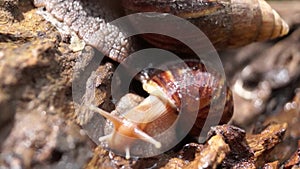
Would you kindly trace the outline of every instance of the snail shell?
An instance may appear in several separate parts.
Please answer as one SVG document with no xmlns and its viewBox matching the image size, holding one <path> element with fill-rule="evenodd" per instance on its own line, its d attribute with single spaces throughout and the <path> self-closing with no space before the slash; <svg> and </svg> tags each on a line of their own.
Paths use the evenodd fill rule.
<svg viewBox="0 0 300 169">
<path fill-rule="evenodd" d="M 278 13 L 269 6 L 266 1 L 262 0 L 181 0 L 123 0 L 122 2 L 128 13 L 145 12 L 157 12 L 170 13 L 188 20 L 198 27 L 205 33 L 217 49 L 222 49 L 243 46 L 256 41 L 263 41 L 280 37 L 288 33 L 289 28 L 285 21 L 278 15 Z M 159 35 L 144 35 L 145 39 L 155 45 L 171 50 L 185 49 L 181 44 L 169 38 Z"/>
<path fill-rule="evenodd" d="M 208 37 L 217 49 L 223 49 L 233 47 L 237 47 L 245 45 L 255 41 L 261 41 L 271 39 L 285 35 L 289 30 L 288 26 L 274 10 L 263 0 L 169 0 L 122 0 L 123 5 L 129 13 L 138 12 L 146 12 L 153 11 L 170 13 L 185 18 L 200 28 Z M 95 17 L 90 16 L 83 6 L 84 1 L 76 0 L 34 0 L 34 5 L 38 7 L 45 7 L 47 11 L 51 13 L 57 19 L 64 22 L 84 40 L 88 44 L 96 48 L 114 60 L 121 62 L 132 52 L 132 44 L 130 39 L 126 39 L 124 33 L 116 26 L 107 22 L 113 18 L 106 18 L 114 13 L 118 13 L 114 6 L 111 7 L 107 5 L 110 1 L 101 0 L 97 2 L 101 4 L 99 9 L 103 14 L 103 16 Z M 187 53 L 188 49 L 177 41 L 160 35 L 143 35 L 147 40 L 156 46 L 171 50 Z"/>
<path fill-rule="evenodd" d="M 221 118 L 220 123 L 225 123 L 229 121 L 233 113 L 233 103 L 231 91 L 228 87 L 225 93 L 224 90 L 220 90 L 220 87 L 223 83 L 225 81 L 215 74 L 207 72 L 204 65 L 198 61 L 187 61 L 186 64 L 176 64 L 169 66 L 167 70 L 158 72 L 150 79 L 143 82 L 143 87 L 150 95 L 139 104 L 126 112 L 121 112 L 119 116 L 106 112 L 93 106 L 89 106 L 91 110 L 99 113 L 113 123 L 114 129 L 111 134 L 102 137 L 98 140 L 107 142 L 108 147 L 119 152 L 126 152 L 126 158 L 130 158 L 130 151 L 133 147 L 136 140 L 142 140 L 152 144 L 158 149 L 175 140 L 171 139 L 176 137 L 176 131 L 171 131 L 170 137 L 163 137 L 162 140 L 155 140 L 153 137 L 162 133 L 175 123 L 179 126 L 178 130 L 182 124 L 177 124 L 176 120 L 181 112 L 181 108 L 184 107 L 185 114 L 183 118 L 189 119 L 188 118 L 190 112 L 197 112 L 196 120 L 189 134 L 193 136 L 198 136 L 205 121 L 209 110 L 212 99 L 216 99 L 225 94 L 225 106 L 224 111 Z M 222 113 L 217 111 L 211 111 L 216 115 Z M 213 109 L 217 109 L 215 106 Z"/>
</svg>

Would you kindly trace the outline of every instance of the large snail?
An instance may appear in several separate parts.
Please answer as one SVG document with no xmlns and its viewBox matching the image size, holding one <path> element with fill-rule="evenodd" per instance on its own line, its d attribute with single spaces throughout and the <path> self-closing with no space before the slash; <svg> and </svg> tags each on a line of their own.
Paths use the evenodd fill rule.
<svg viewBox="0 0 300 169">
<path fill-rule="evenodd" d="M 217 49 L 242 46 L 255 41 L 262 41 L 286 35 L 289 29 L 288 26 L 274 10 L 263 0 L 197 0 L 122 0 L 123 5 L 129 13 L 136 12 L 144 12 L 148 11 L 163 12 L 167 12 L 187 19 L 201 29 L 208 37 Z M 124 33 L 116 26 L 105 21 L 106 16 L 96 17 L 90 17 L 87 11 L 83 10 L 82 2 L 78 0 L 33 0 L 36 7 L 44 7 L 55 17 L 64 22 L 84 40 L 88 44 L 96 48 L 111 58 L 119 62 L 123 61 L 128 55 L 132 51 L 130 39 L 125 39 Z M 168 49 L 175 50 L 181 49 L 186 52 L 186 47 L 182 47 L 182 44 L 175 43 L 172 39 L 160 36 L 153 36 L 145 35 L 146 39 L 157 46 Z M 99 1 L 103 7 L 104 9 L 105 2 Z M 109 12 L 113 11 L 113 9 L 108 8 Z"/>
<path fill-rule="evenodd" d="M 220 85 L 224 84 L 224 80 L 217 75 L 206 71 L 205 67 L 198 61 L 189 61 L 185 63 L 189 66 L 176 65 L 167 70 L 154 75 L 150 80 L 144 81 L 143 87 L 150 95 L 138 105 L 126 112 L 122 112 L 122 116 L 116 116 L 92 106 L 88 106 L 92 110 L 99 113 L 111 121 L 114 125 L 114 131 L 110 134 L 99 139 L 107 142 L 109 147 L 120 152 L 126 153 L 126 157 L 130 157 L 130 152 L 135 140 L 143 140 L 152 144 L 157 148 L 165 145 L 169 138 L 165 138 L 161 143 L 152 137 L 168 128 L 175 122 L 182 105 L 182 95 L 192 95 L 184 102 L 198 103 L 197 106 L 190 105 L 187 112 L 197 110 L 198 115 L 195 124 L 189 133 L 193 136 L 197 136 L 205 121 L 212 100 L 225 95 L 225 107 L 221 118 L 220 123 L 225 123 L 229 121 L 232 115 L 233 109 L 232 97 L 230 89 L 226 87 L 226 93 L 220 89 Z M 150 11 L 163 12 L 167 12 L 187 19 L 193 23 L 201 29 L 218 49 L 241 46 L 256 41 L 271 39 L 285 35 L 288 31 L 288 26 L 272 8 L 263 0 L 222 0 L 218 1 L 198 0 L 123 0 L 123 5 L 129 13 Z M 132 52 L 130 39 L 125 39 L 124 33 L 116 26 L 109 24 L 102 18 L 94 18 L 89 16 L 83 9 L 79 0 L 35 0 L 34 4 L 39 7 L 43 6 L 58 19 L 64 22 L 83 39 L 86 43 L 95 47 L 109 57 L 119 62 L 123 61 Z M 167 37 L 147 35 L 145 37 L 150 43 L 171 50 L 183 49 L 182 53 L 188 51 Z M 190 74 L 194 80 L 185 87 L 185 94 L 178 84 L 183 82 L 185 76 Z M 220 114 L 221 112 L 213 111 L 213 113 Z"/>
<path fill-rule="evenodd" d="M 265 0 L 187 0 L 123 0 L 123 5 L 129 13 L 144 12 L 154 11 L 159 12 L 170 13 L 186 19 L 195 25 L 208 36 L 208 37 L 217 49 L 223 49 L 242 46 L 257 41 L 262 41 L 286 35 L 289 29 L 288 26 L 281 18 L 276 11 L 269 6 Z M 155 36 L 146 35 L 145 38 L 151 43 L 162 46 L 163 43 L 164 48 L 174 50 L 183 48 L 177 43 L 176 43 L 169 38 L 155 35 Z"/>
</svg>

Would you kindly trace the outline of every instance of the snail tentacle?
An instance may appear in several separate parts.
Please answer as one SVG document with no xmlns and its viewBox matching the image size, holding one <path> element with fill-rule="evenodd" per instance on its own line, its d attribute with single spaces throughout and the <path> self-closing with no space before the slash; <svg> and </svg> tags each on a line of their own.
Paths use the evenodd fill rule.
<svg viewBox="0 0 300 169">
<path fill-rule="evenodd" d="M 108 119 L 114 124 L 115 128 L 119 128 L 123 123 L 123 121 L 120 117 L 114 116 L 107 112 L 93 105 L 88 105 L 88 108 L 92 111 L 94 111 L 98 113 Z"/>
<path fill-rule="evenodd" d="M 135 133 L 138 137 L 138 138 L 143 140 L 152 144 L 157 148 L 159 148 L 157 149 L 161 148 L 161 143 L 158 141 L 157 141 L 150 136 L 148 134 L 137 128 L 136 127 L 134 131 Z"/>
<path fill-rule="evenodd" d="M 111 139 L 111 138 L 113 134 L 112 133 L 104 136 L 99 137 L 98 141 L 101 142 L 106 141 L 110 139 Z"/>
<path fill-rule="evenodd" d="M 96 112 L 103 116 L 109 120 L 114 124 L 114 132 L 108 135 L 100 137 L 98 141 L 104 141 L 104 140 L 108 141 L 109 144 L 125 144 L 123 143 L 117 143 L 113 141 L 110 140 L 113 139 L 115 132 L 117 132 L 121 135 L 123 135 L 127 137 L 132 137 L 136 139 L 140 139 L 146 142 L 153 144 L 156 148 L 160 148 L 161 147 L 161 143 L 149 135 L 140 128 L 138 122 L 133 122 L 124 118 L 113 115 L 93 105 L 89 105 L 88 108 L 92 111 Z M 127 147 L 124 149 L 126 152 Z M 112 147 L 115 145 L 111 145 Z M 117 145 L 115 146 L 119 146 L 121 145 Z"/>
<path fill-rule="evenodd" d="M 127 147 L 125 149 L 125 157 L 126 159 L 130 159 L 130 149 L 131 148 Z"/>
</svg>

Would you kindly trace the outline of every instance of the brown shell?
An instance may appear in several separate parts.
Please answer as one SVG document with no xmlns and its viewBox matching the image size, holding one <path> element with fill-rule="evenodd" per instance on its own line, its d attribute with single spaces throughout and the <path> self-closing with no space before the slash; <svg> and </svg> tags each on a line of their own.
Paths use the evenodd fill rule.
<svg viewBox="0 0 300 169">
<path fill-rule="evenodd" d="M 144 12 L 161 12 L 170 13 L 183 18 L 187 19 L 198 27 L 205 33 L 217 49 L 222 49 L 243 46 L 256 41 L 262 41 L 279 37 L 280 37 L 288 33 L 289 28 L 285 21 L 263 0 L 174 0 L 123 0 L 123 5 L 129 13 Z M 159 35 L 145 35 L 144 37 L 151 43 L 167 49 L 174 50 L 182 49 L 182 45 L 169 38 Z"/>
<path fill-rule="evenodd" d="M 220 97 L 226 90 L 225 99 L 226 104 L 225 105 L 220 124 L 228 122 L 231 118 L 233 114 L 233 102 L 231 90 L 227 87 L 220 88 L 223 84 L 224 80 L 216 74 L 214 74 L 207 72 L 205 66 L 201 63 L 197 61 L 190 61 L 185 63 L 188 65 L 181 64 L 177 64 L 170 66 L 168 66 L 168 70 L 157 73 L 151 80 L 147 81 L 144 85 L 144 89 L 152 95 L 154 95 L 167 99 L 170 104 L 177 108 L 178 112 L 182 107 L 187 113 L 191 112 L 198 111 L 197 119 L 195 124 L 190 133 L 190 134 L 194 136 L 198 136 L 203 126 L 209 111 L 212 99 L 216 99 Z M 212 107 L 213 116 L 217 115 L 219 107 Z M 218 104 L 219 106 L 223 106 L 223 104 Z M 182 101 L 183 97 L 186 100 Z M 193 105 L 198 105 L 198 107 Z"/>
</svg>

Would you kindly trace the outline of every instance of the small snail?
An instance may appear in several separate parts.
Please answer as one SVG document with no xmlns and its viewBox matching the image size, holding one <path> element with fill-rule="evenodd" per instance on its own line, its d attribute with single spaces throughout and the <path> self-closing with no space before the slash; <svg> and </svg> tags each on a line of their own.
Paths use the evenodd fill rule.
<svg viewBox="0 0 300 169">
<path fill-rule="evenodd" d="M 154 139 L 153 137 L 160 134 L 172 126 L 176 121 L 183 106 L 186 114 L 183 115 L 185 120 L 189 118 L 189 113 L 196 112 L 196 120 L 189 134 L 192 136 L 198 136 L 205 121 L 209 110 L 212 99 L 218 99 L 223 93 L 225 96 L 225 100 L 226 104 L 219 123 L 226 123 L 231 119 L 233 111 L 233 103 L 231 91 L 228 87 L 225 94 L 223 90 L 220 90 L 223 82 L 217 75 L 207 72 L 204 65 L 198 61 L 190 60 L 185 62 L 185 64 L 182 63 L 169 66 L 167 70 L 156 73 L 152 78 L 143 82 L 143 87 L 150 95 L 141 102 L 141 103 L 118 116 L 104 111 L 94 106 L 88 106 L 91 110 L 99 113 L 113 123 L 114 129 L 112 132 L 107 135 L 100 138 L 100 141 L 103 141 L 107 142 L 109 148 L 122 153 L 126 153 L 126 158 L 130 158 L 130 151 L 135 145 L 135 140 L 142 140 L 152 144 L 158 149 L 174 141 L 172 139 L 176 133 L 170 133 L 174 135 L 170 137 L 164 137 L 160 142 Z M 222 113 L 217 111 L 211 111 L 216 115 Z M 187 125 L 186 124 L 175 124 L 179 126 Z M 211 109 L 217 109 L 216 107 Z M 218 105 L 223 106 L 223 104 Z"/>
<path fill-rule="evenodd" d="M 122 5 L 129 13 L 144 12 L 164 12 L 173 14 L 188 20 L 200 28 L 207 36 L 217 49 L 222 49 L 246 45 L 252 42 L 273 39 L 287 34 L 289 28 L 285 21 L 263 0 L 221 0 L 217 1 L 213 0 L 122 0 Z M 64 22 L 84 40 L 88 44 L 96 48 L 114 60 L 121 62 L 133 51 L 130 39 L 126 39 L 123 32 L 117 26 L 113 25 L 108 22 L 111 18 L 112 13 L 120 13 L 115 8 L 106 4 L 104 0 L 96 1 L 101 4 L 99 11 L 104 15 L 97 17 L 91 17 L 84 7 L 83 3 L 89 3 L 89 1 L 71 0 L 34 0 L 34 5 L 38 7 L 43 7 L 59 20 Z M 167 49 L 182 52 L 189 52 L 188 49 L 172 39 L 157 35 L 143 35 L 148 41 L 156 46 Z"/>
</svg>

